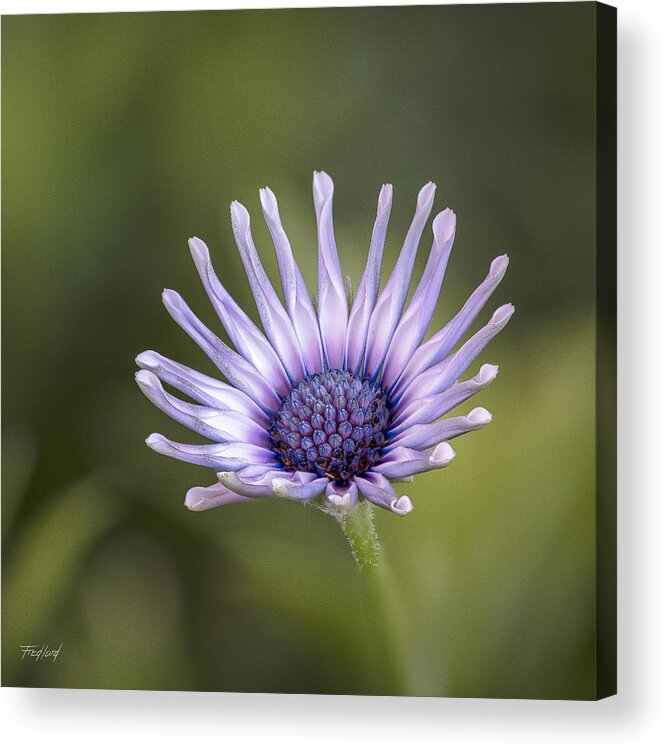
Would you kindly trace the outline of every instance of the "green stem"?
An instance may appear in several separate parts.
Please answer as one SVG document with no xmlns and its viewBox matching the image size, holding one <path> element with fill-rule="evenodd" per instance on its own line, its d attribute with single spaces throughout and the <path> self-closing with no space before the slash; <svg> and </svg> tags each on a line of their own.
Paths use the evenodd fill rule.
<svg viewBox="0 0 666 750">
<path fill-rule="evenodd" d="M 337 517 L 344 533 L 350 545 L 353 557 L 361 570 L 366 572 L 377 566 L 380 547 L 379 539 L 374 523 L 374 514 L 372 506 L 369 502 L 363 500 L 349 513 Z"/>
<path fill-rule="evenodd" d="M 385 694 L 402 695 L 406 694 L 402 655 L 404 643 L 398 624 L 398 619 L 391 587 L 391 580 L 385 561 L 380 559 L 380 543 L 374 523 L 374 515 L 372 505 L 366 501 L 361 501 L 350 513 L 337 517 L 345 535 L 349 542 L 353 556 L 363 576 L 366 594 L 369 637 L 373 645 L 376 673 L 380 676 L 381 692 Z"/>
</svg>

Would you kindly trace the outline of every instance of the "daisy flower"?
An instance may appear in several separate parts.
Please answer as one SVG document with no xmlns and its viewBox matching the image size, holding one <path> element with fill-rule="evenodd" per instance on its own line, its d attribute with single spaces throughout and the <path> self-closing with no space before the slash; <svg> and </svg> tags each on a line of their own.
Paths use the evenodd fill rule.
<svg viewBox="0 0 666 750">
<path fill-rule="evenodd" d="M 194 487 L 187 492 L 185 506 L 195 511 L 272 496 L 309 504 L 342 518 L 365 500 L 402 517 L 413 509 L 410 498 L 396 495 L 393 485 L 420 473 L 446 467 L 456 455 L 449 441 L 489 424 L 492 414 L 478 406 L 462 417 L 445 415 L 494 381 L 499 367 L 485 363 L 471 379 L 460 378 L 488 343 L 506 324 L 515 310 L 509 303 L 498 308 L 484 327 L 460 344 L 507 269 L 507 255 L 493 259 L 487 276 L 446 326 L 424 341 L 436 307 L 455 234 L 456 216 L 448 207 L 434 218 L 432 247 L 422 276 L 411 299 L 407 300 L 417 249 L 435 199 L 435 184 L 429 183 L 419 191 L 415 214 L 395 266 L 380 292 L 382 258 L 392 201 L 392 185 L 382 186 L 365 271 L 350 305 L 335 243 L 332 210 L 334 185 L 327 173 L 315 172 L 313 188 L 318 240 L 318 287 L 316 309 L 284 231 L 275 194 L 268 187 L 259 191 L 263 214 L 275 248 L 284 302 L 270 283 L 252 239 L 249 213 L 238 201 L 231 204 L 232 229 L 263 327 L 262 331 L 232 297 L 214 272 L 207 246 L 197 237 L 188 242 L 201 281 L 233 348 L 200 321 L 177 292 L 165 289 L 162 300 L 173 320 L 204 350 L 223 378 L 209 376 L 150 350 L 138 355 L 136 379 L 142 391 L 158 408 L 208 441 L 202 444 L 183 444 L 154 433 L 145 441 L 153 450 L 166 456 L 210 468 L 218 480 L 207 487 Z M 187 401 L 164 388 L 165 384 L 186 397 Z"/>
</svg>

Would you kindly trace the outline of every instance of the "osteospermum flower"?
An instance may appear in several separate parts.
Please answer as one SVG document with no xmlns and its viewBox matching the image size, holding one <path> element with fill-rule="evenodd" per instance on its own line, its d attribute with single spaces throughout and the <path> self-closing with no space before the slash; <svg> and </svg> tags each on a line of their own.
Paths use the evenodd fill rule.
<svg viewBox="0 0 666 750">
<path fill-rule="evenodd" d="M 511 318 L 513 305 L 502 305 L 475 335 L 458 345 L 505 274 L 508 258 L 505 254 L 492 261 L 488 275 L 450 322 L 422 344 L 434 312 L 455 235 L 456 216 L 448 207 L 434 218 L 432 249 L 417 289 L 406 305 L 417 248 L 434 201 L 435 185 L 430 182 L 420 190 L 414 217 L 395 266 L 380 293 L 380 278 L 383 250 L 392 201 L 392 186 L 382 186 L 365 270 L 350 308 L 335 242 L 332 216 L 333 182 L 325 172 L 315 172 L 313 189 L 318 233 L 319 278 L 316 311 L 295 259 L 279 215 L 277 199 L 268 187 L 259 191 L 263 212 L 275 248 L 284 298 L 284 305 L 265 273 L 251 236 L 249 212 L 238 202 L 231 203 L 233 232 L 263 326 L 262 332 L 231 296 L 213 271 L 208 247 L 197 237 L 189 241 L 191 253 L 207 294 L 235 350 L 202 323 L 176 291 L 164 290 L 163 301 L 171 316 L 211 359 L 225 380 L 215 379 L 149 350 L 138 356 L 137 382 L 148 398 L 168 415 L 208 440 L 207 444 L 181 444 L 154 433 L 145 442 L 158 453 L 214 470 L 218 481 L 207 487 L 193 487 L 186 495 L 186 506 L 193 511 L 271 496 L 312 504 L 333 514 L 345 515 L 363 499 L 402 516 L 413 510 L 409 497 L 395 494 L 393 482 L 449 465 L 455 454 L 448 441 L 489 424 L 492 415 L 483 408 L 475 408 L 465 416 L 442 417 L 494 381 L 498 367 L 487 363 L 469 380 L 460 379 L 474 359 Z M 166 391 L 163 384 L 173 387 L 189 398 L 187 402 Z"/>
</svg>

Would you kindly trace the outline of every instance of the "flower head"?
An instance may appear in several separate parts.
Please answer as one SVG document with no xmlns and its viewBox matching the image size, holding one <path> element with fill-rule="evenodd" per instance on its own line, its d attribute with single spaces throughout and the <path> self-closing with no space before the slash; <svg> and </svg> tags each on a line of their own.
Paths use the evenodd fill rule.
<svg viewBox="0 0 666 750">
<path fill-rule="evenodd" d="M 176 291 L 164 290 L 163 301 L 171 316 L 210 358 L 225 379 L 212 378 L 149 350 L 137 356 L 137 382 L 147 397 L 168 415 L 208 440 L 207 444 L 180 444 L 154 433 L 145 442 L 159 453 L 215 470 L 218 481 L 209 487 L 194 487 L 186 494 L 186 507 L 195 511 L 272 495 L 311 504 L 336 515 L 346 515 L 362 498 L 402 516 L 413 509 L 408 496 L 398 497 L 391 483 L 449 465 L 455 454 L 448 441 L 491 422 L 490 412 L 477 407 L 464 416 L 444 416 L 492 382 L 498 373 L 497 365 L 484 364 L 472 379 L 459 379 L 488 343 L 506 324 L 514 311 L 511 304 L 501 306 L 482 329 L 459 345 L 504 274 L 509 260 L 505 254 L 492 261 L 488 275 L 455 316 L 437 334 L 422 342 L 434 313 L 455 234 L 456 216 L 449 208 L 436 215 L 432 225 L 433 243 L 423 275 L 410 301 L 406 302 L 418 245 L 434 201 L 436 185 L 429 183 L 419 192 L 415 214 L 395 266 L 380 293 L 380 278 L 383 250 L 392 201 L 392 186 L 382 186 L 365 270 L 350 308 L 336 247 L 332 215 L 333 183 L 327 173 L 315 172 L 313 189 L 319 252 L 317 308 L 316 312 L 282 225 L 275 196 L 267 187 L 260 191 L 261 206 L 277 254 L 284 304 L 269 281 L 251 237 L 249 212 L 237 201 L 230 206 L 233 232 L 263 326 L 262 332 L 231 296 L 214 273 L 207 246 L 197 238 L 190 239 L 190 250 L 205 290 L 234 348 L 229 347 L 199 320 Z M 187 402 L 166 390 L 165 384 L 187 396 Z"/>
</svg>

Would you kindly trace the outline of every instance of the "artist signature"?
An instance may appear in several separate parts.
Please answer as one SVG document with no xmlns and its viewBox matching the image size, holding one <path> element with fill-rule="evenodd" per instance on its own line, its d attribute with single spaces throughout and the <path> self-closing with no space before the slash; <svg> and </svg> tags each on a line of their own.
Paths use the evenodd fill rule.
<svg viewBox="0 0 666 750">
<path fill-rule="evenodd" d="M 50 644 L 40 644 L 21 645 L 19 648 L 22 653 L 21 658 L 22 662 L 26 656 L 37 661 L 51 659 L 55 662 L 60 653 L 63 643 L 61 643 L 57 648 L 51 648 Z"/>
</svg>

